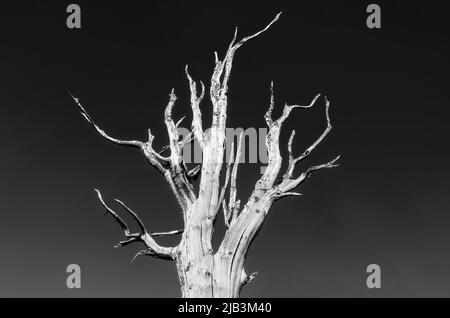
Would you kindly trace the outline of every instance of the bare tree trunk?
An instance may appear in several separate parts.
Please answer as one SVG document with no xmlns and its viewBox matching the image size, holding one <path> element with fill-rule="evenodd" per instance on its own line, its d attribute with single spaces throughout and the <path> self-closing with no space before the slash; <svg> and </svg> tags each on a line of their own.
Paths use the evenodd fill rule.
<svg viewBox="0 0 450 318">
<path fill-rule="evenodd" d="M 293 177 L 294 167 L 307 157 L 331 130 L 329 115 L 329 102 L 325 98 L 327 127 L 320 137 L 298 157 L 292 155 L 293 130 L 288 143 L 289 160 L 287 169 L 283 176 L 279 177 L 282 160 L 279 147 L 280 129 L 294 108 L 311 108 L 320 96 L 315 97 L 309 105 L 285 105 L 281 116 L 276 121 L 271 117 L 274 106 L 273 84 L 272 86 L 269 107 L 265 117 L 269 132 L 266 138 L 266 145 L 268 152 L 268 165 L 264 173 L 257 182 L 251 195 L 245 205 L 241 208 L 240 200 L 236 200 L 237 194 L 236 180 L 241 151 L 242 133 L 239 139 L 236 154 L 233 140 L 230 160 L 227 165 L 224 184 L 220 187 L 220 178 L 223 166 L 228 98 L 228 83 L 235 53 L 244 43 L 266 31 L 279 18 L 280 13 L 264 29 L 237 42 L 237 28 L 223 60 L 215 53 L 215 65 L 209 91 L 210 99 L 213 106 L 212 125 L 208 130 L 203 131 L 200 104 L 205 94 L 205 85 L 201 82 L 201 92 L 197 93 L 197 83 L 191 78 L 186 65 L 186 74 L 190 87 L 192 116 L 191 133 L 181 141 L 177 129 L 184 117 L 176 123 L 172 120 L 172 109 L 176 101 L 174 90 L 169 94 L 170 98 L 165 110 L 164 119 L 169 137 L 169 144 L 160 151 L 154 150 L 152 146 L 154 137 L 149 130 L 147 142 L 119 140 L 106 134 L 93 120 L 76 98 L 74 99 L 85 118 L 103 138 L 115 144 L 137 148 L 144 154 L 147 160 L 165 178 L 177 201 L 184 223 L 184 229 L 150 234 L 136 213 L 119 200 L 115 199 L 136 221 L 140 229 L 139 233 L 131 233 L 126 223 L 104 201 L 100 192 L 96 189 L 99 200 L 108 213 L 114 217 L 123 230 L 126 240 L 119 242 L 116 247 L 124 246 L 137 241 L 143 243 L 146 248 L 134 256 L 148 255 L 158 258 L 175 261 L 181 286 L 182 297 L 238 297 L 243 286 L 253 280 L 257 273 L 247 275 L 244 268 L 245 259 L 250 246 L 263 224 L 266 216 L 274 201 L 283 197 L 301 194 L 291 191 L 303 183 L 312 172 L 322 169 L 335 167 L 337 158 L 327 163 L 311 167 L 297 177 Z M 202 150 L 203 158 L 202 164 L 188 171 L 182 155 L 183 145 L 191 141 L 192 136 L 196 138 Z M 212 236 L 214 229 L 214 222 L 222 209 L 226 231 L 225 235 L 217 251 L 212 250 Z M 180 242 L 176 247 L 162 247 L 153 238 L 158 236 L 182 234 Z M 197 194 L 193 184 L 200 177 Z M 162 154 L 169 149 L 171 154 L 166 157 Z"/>
<path fill-rule="evenodd" d="M 185 248 L 185 252 L 180 254 L 180 260 L 176 259 L 178 273 L 181 285 L 182 298 L 238 298 L 243 284 L 242 278 L 234 276 L 231 270 L 232 256 L 225 256 L 211 255 L 196 259 L 189 259 L 189 256 L 183 255 L 187 252 Z"/>
<path fill-rule="evenodd" d="M 200 231 L 193 231 L 185 231 L 182 239 L 176 250 L 176 254 L 175 259 L 183 297 L 198 298 L 198 297 L 219 298 L 234 298 L 238 297 L 243 286 L 255 277 L 257 273 L 247 276 L 244 270 L 244 264 L 245 254 L 242 250 L 236 251 L 230 251 L 223 248 L 215 253 L 208 251 L 206 247 L 200 245 L 194 248 L 196 239 L 195 236 L 199 235 Z M 262 215 L 261 223 L 264 217 Z"/>
</svg>

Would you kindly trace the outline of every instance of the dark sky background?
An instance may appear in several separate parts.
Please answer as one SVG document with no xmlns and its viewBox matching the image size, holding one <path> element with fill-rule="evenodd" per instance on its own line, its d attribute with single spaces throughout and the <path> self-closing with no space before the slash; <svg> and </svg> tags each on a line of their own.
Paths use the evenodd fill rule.
<svg viewBox="0 0 450 318">
<path fill-rule="evenodd" d="M 231 81 L 228 127 L 265 127 L 263 117 L 268 105 L 270 80 L 274 80 L 278 116 L 285 102 L 305 104 L 319 91 L 330 97 L 333 131 L 302 168 L 327 161 L 341 153 L 341 167 L 317 173 L 300 187 L 304 197 L 290 197 L 275 203 L 247 258 L 247 272 L 259 271 L 257 279 L 243 290 L 243 297 L 389 297 L 450 296 L 450 225 L 448 121 L 449 115 L 449 2 L 376 1 L 382 8 L 382 30 L 370 30 L 365 26 L 367 1 L 331 1 L 257 2 L 129 1 L 123 2 L 77 1 L 82 10 L 82 30 L 66 29 L 66 7 L 70 1 L 21 1 L 13 5 L 1 4 L 0 16 L 0 210 L 2 229 L 0 233 L 0 297 L 179 297 L 180 291 L 174 263 L 141 256 L 132 265 L 128 261 L 141 246 L 132 245 L 118 250 L 111 247 L 123 238 L 119 227 L 110 216 L 105 216 L 92 189 L 99 186 L 109 203 L 117 196 L 137 211 L 151 231 L 174 230 L 182 225 L 174 198 L 162 178 L 137 151 L 112 145 L 99 138 L 80 114 L 66 91 L 72 91 L 105 130 L 121 139 L 144 139 L 149 127 L 156 136 L 155 146 L 162 147 L 168 142 L 162 116 L 172 86 L 178 95 L 175 117 L 190 116 L 188 87 L 183 68 L 188 63 L 193 78 L 209 83 L 216 49 L 222 57 L 238 24 L 240 36 L 251 34 L 264 26 L 282 9 L 283 15 L 270 31 L 247 43 L 236 55 Z M 294 111 L 285 127 L 281 142 L 284 154 L 290 130 L 296 128 L 295 153 L 301 153 L 325 128 L 323 98 L 314 109 Z M 259 175 L 259 164 L 242 164 L 238 176 L 238 197 L 245 201 Z M 382 289 L 370 291 L 366 286 L 366 265 L 374 263 L 382 266 Z M 73 263 L 81 265 L 82 289 L 69 290 L 66 286 L 66 265 Z M 203 103 L 204 118 L 210 117 L 209 104 Z M 164 239 L 161 244 L 176 244 L 176 239 Z"/>
</svg>

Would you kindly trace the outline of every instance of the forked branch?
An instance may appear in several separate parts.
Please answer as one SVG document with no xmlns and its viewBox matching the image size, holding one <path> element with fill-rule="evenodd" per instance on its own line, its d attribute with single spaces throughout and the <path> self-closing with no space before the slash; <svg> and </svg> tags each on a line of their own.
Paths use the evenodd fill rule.
<svg viewBox="0 0 450 318">
<path fill-rule="evenodd" d="M 111 214 L 117 222 L 118 222 L 124 233 L 126 240 L 121 241 L 113 247 L 121 247 L 134 242 L 142 242 L 146 245 L 147 249 L 141 251 L 136 255 L 149 255 L 157 258 L 173 260 L 173 247 L 161 247 L 151 236 L 175 235 L 183 232 L 179 230 L 167 232 L 160 232 L 152 234 L 148 233 L 143 223 L 134 211 L 133 211 L 126 205 L 122 201 L 115 199 L 133 218 L 139 226 L 140 232 L 132 233 L 127 225 L 121 217 L 104 202 L 101 192 L 97 189 L 93 189 L 96 191 L 99 200 L 105 209 L 107 214 Z"/>
<path fill-rule="evenodd" d="M 74 97 L 71 93 L 69 93 L 79 108 L 82 115 L 93 127 L 97 131 L 100 136 L 106 140 L 118 145 L 139 148 L 143 152 L 150 164 L 156 168 L 159 172 L 163 174 L 166 170 L 169 159 L 162 156 L 152 148 L 152 145 L 154 137 L 151 133 L 150 128 L 148 131 L 148 141 L 144 142 L 135 140 L 121 140 L 113 137 L 108 134 L 98 126 L 94 120 L 80 103 L 78 98 Z"/>
<path fill-rule="evenodd" d="M 288 144 L 289 162 L 287 170 L 283 177 L 283 181 L 278 185 L 277 184 L 276 199 L 290 195 L 299 195 L 295 192 L 288 192 L 294 189 L 308 178 L 312 172 L 323 169 L 337 167 L 336 161 L 339 159 L 339 156 L 327 163 L 314 166 L 309 168 L 304 172 L 300 174 L 297 178 L 292 178 L 293 172 L 297 164 L 309 156 L 312 151 L 320 144 L 332 129 L 329 113 L 329 108 L 330 104 L 329 100 L 325 96 L 325 109 L 327 125 L 323 132 L 302 154 L 295 158 L 294 157 L 292 151 L 292 144 L 295 134 L 295 130 L 292 131 Z M 318 95 L 308 107 L 302 107 L 307 108 L 313 106 L 318 97 Z"/>
<path fill-rule="evenodd" d="M 250 36 L 246 36 L 236 43 L 238 29 L 236 26 L 234 36 L 222 61 L 218 57 L 217 51 L 215 54 L 215 66 L 213 74 L 211 78 L 210 95 L 213 106 L 213 127 L 219 127 L 219 129 L 224 129 L 226 118 L 227 98 L 228 84 L 231 72 L 233 60 L 236 51 L 247 41 L 256 37 L 266 31 L 279 19 L 281 12 L 276 15 L 276 16 L 266 27 Z"/>
<path fill-rule="evenodd" d="M 290 138 L 288 144 L 289 159 L 289 163 L 288 168 L 284 177 L 287 178 L 293 177 L 292 176 L 295 166 L 308 156 L 324 139 L 330 131 L 331 131 L 332 127 L 329 115 L 329 108 L 330 104 L 329 100 L 325 96 L 325 110 L 326 114 L 327 126 L 323 133 L 319 137 L 315 142 L 304 151 L 301 155 L 296 158 L 293 157 L 292 150 L 292 142 L 295 135 L 295 130 L 293 130 Z"/>
<path fill-rule="evenodd" d="M 193 186 L 189 181 L 188 172 L 183 170 L 181 151 L 182 146 L 178 140 L 179 137 L 177 129 L 177 125 L 173 122 L 171 115 L 172 109 L 176 100 L 176 97 L 172 89 L 168 105 L 167 104 L 165 113 L 165 121 L 169 135 L 169 146 L 166 148 L 171 150 L 170 157 L 163 157 L 161 154 L 167 149 L 164 149 L 159 152 L 155 151 L 152 146 L 154 137 L 150 129 L 148 129 L 148 141 L 144 142 L 135 140 L 126 141 L 112 137 L 99 127 L 81 104 L 77 98 L 70 94 L 79 108 L 82 115 L 94 128 L 101 137 L 115 144 L 131 147 L 139 148 L 145 156 L 148 162 L 160 172 L 166 180 L 176 198 L 182 214 L 185 219 L 185 212 L 188 210 L 194 199 Z"/>
</svg>

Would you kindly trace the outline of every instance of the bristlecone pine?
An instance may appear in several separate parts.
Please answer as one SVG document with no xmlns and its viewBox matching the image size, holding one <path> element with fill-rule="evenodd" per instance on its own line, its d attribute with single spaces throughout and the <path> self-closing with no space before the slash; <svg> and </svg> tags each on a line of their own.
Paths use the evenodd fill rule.
<svg viewBox="0 0 450 318">
<path fill-rule="evenodd" d="M 187 65 L 185 70 L 190 90 L 190 100 L 192 112 L 191 134 L 181 141 L 177 129 L 181 120 L 175 123 L 171 115 L 176 99 L 174 89 L 170 93 L 164 116 L 169 138 L 169 145 L 162 151 L 155 150 L 152 146 L 154 137 L 149 128 L 148 133 L 148 141 L 120 140 L 110 136 L 101 129 L 76 98 L 72 96 L 85 118 L 95 129 L 100 136 L 114 144 L 138 148 L 145 156 L 148 162 L 162 174 L 176 198 L 183 218 L 184 229 L 158 233 L 150 233 L 136 214 L 120 200 L 116 200 L 136 221 L 140 229 L 140 233 L 132 233 L 122 218 L 105 203 L 99 190 L 95 189 L 101 203 L 108 213 L 120 224 L 126 239 L 118 243 L 116 248 L 135 242 L 141 242 L 147 247 L 135 256 L 148 255 L 162 259 L 174 261 L 177 269 L 183 297 L 239 297 L 242 287 L 253 280 L 257 273 L 247 274 L 244 268 L 245 259 L 251 243 L 262 226 L 268 212 L 274 201 L 283 197 L 301 195 L 292 191 L 305 181 L 312 172 L 322 169 L 335 167 L 338 157 L 327 163 L 311 167 L 297 176 L 293 176 L 295 166 L 309 155 L 331 130 L 329 115 L 329 102 L 325 97 L 325 108 L 327 127 L 318 139 L 298 157 L 292 155 L 292 142 L 296 131 L 292 131 L 287 147 L 289 152 L 288 166 L 283 176 L 278 177 L 282 161 L 279 146 L 280 129 L 294 108 L 311 108 L 320 96 L 315 97 L 309 105 L 285 105 L 281 117 L 275 120 L 271 117 L 274 106 L 273 85 L 268 109 L 264 117 L 269 130 L 266 139 L 266 145 L 268 153 L 268 164 L 264 173 L 257 182 L 247 202 L 242 206 L 236 198 L 236 180 L 242 134 L 240 136 L 235 157 L 233 143 L 230 159 L 226 165 L 225 179 L 222 186 L 220 184 L 226 140 L 225 135 L 228 101 L 227 94 L 233 59 L 237 50 L 247 41 L 256 37 L 270 28 L 279 18 L 280 12 L 265 28 L 254 34 L 237 41 L 237 29 L 222 61 L 215 52 L 215 64 L 209 89 L 209 95 L 213 108 L 211 128 L 203 131 L 200 105 L 205 94 L 205 85 L 200 81 L 201 91 L 197 92 L 197 84 L 190 76 Z M 195 138 L 200 145 L 203 157 L 201 164 L 189 171 L 182 157 L 182 148 L 185 143 L 190 142 L 189 138 Z M 215 252 L 212 247 L 212 237 L 215 221 L 222 210 L 226 231 L 220 246 Z M 154 240 L 155 236 L 182 235 L 178 245 L 173 247 L 163 247 Z M 166 157 L 161 154 L 170 149 L 170 154 Z M 194 185 L 198 182 L 198 192 Z"/>
</svg>

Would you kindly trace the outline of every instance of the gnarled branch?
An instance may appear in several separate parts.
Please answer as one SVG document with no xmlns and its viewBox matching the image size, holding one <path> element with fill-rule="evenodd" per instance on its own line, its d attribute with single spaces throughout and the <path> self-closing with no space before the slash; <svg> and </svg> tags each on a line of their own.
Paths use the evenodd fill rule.
<svg viewBox="0 0 450 318">
<path fill-rule="evenodd" d="M 250 36 L 246 36 L 236 43 L 238 29 L 236 26 L 234 35 L 223 60 L 220 61 L 216 51 L 215 54 L 215 68 L 211 80 L 210 95 L 214 106 L 213 113 L 213 126 L 224 127 L 226 119 L 227 97 L 228 83 L 231 72 L 234 55 L 238 48 L 239 48 L 247 41 L 256 37 L 270 28 L 270 26 L 278 20 L 281 14 L 281 12 L 276 15 L 276 16 L 266 27 Z M 222 74 L 224 74 L 222 80 L 221 82 Z"/>
<path fill-rule="evenodd" d="M 296 165 L 308 156 L 324 139 L 328 134 L 331 131 L 332 127 L 329 115 L 329 108 L 330 104 L 329 100 L 325 96 L 325 108 L 326 114 L 327 126 L 323 132 L 315 142 L 310 146 L 299 156 L 294 159 L 292 152 L 292 142 L 295 135 L 295 131 L 292 131 L 291 136 L 288 143 L 289 161 L 288 167 L 286 172 L 281 183 L 276 187 L 277 189 L 275 197 L 278 198 L 284 197 L 290 191 L 294 189 L 305 180 L 312 172 L 326 168 L 330 168 L 338 166 L 335 162 L 339 159 L 339 156 L 331 161 L 327 163 L 311 167 L 297 177 L 292 179 L 293 172 Z M 312 106 L 317 98 L 315 98 L 309 107 Z"/>
<path fill-rule="evenodd" d="M 148 162 L 160 172 L 166 180 L 175 196 L 178 204 L 183 215 L 189 208 L 195 198 L 193 191 L 193 185 L 188 181 L 187 172 L 183 170 L 181 151 L 181 146 L 177 139 L 178 134 L 176 126 L 171 117 L 171 112 L 177 97 L 172 90 L 168 104 L 165 113 L 165 121 L 170 139 L 169 147 L 171 151 L 171 156 L 167 158 L 160 154 L 166 150 L 164 149 L 157 153 L 152 146 L 154 137 L 150 129 L 148 129 L 148 142 L 132 140 L 130 141 L 122 140 L 112 137 L 99 127 L 81 104 L 77 98 L 70 94 L 76 103 L 85 119 L 91 124 L 101 137 L 115 144 L 126 146 L 139 148 L 145 156 Z"/>
<path fill-rule="evenodd" d="M 149 137 L 147 142 L 145 142 L 134 140 L 121 140 L 113 137 L 109 135 L 96 124 L 96 123 L 81 104 L 78 98 L 74 97 L 71 93 L 69 93 L 79 108 L 82 115 L 94 128 L 102 138 L 113 143 L 118 145 L 139 148 L 143 152 L 150 164 L 156 168 L 163 175 L 169 162 L 169 159 L 162 156 L 158 153 L 153 150 L 152 145 L 154 137 L 151 133 L 150 128 L 148 131 L 148 135 Z"/>
<path fill-rule="evenodd" d="M 280 117 L 276 122 L 277 125 L 281 126 L 284 121 L 288 118 L 292 110 L 296 108 L 311 108 L 315 103 L 320 96 L 322 94 L 317 94 L 319 95 L 316 95 L 309 105 L 291 105 L 285 104 L 283 111 L 283 113 Z"/>
<path fill-rule="evenodd" d="M 114 200 L 123 206 L 125 210 L 130 213 L 133 218 L 137 223 L 141 231 L 137 233 L 131 233 L 127 225 L 120 216 L 109 207 L 104 201 L 101 193 L 98 189 L 94 189 L 96 192 L 99 200 L 105 209 L 107 213 L 111 214 L 120 225 L 127 240 L 121 241 L 114 247 L 121 247 L 127 245 L 131 243 L 140 241 L 146 245 L 147 249 L 139 252 L 139 253 L 135 255 L 150 255 L 154 257 L 164 259 L 173 260 L 173 255 L 174 247 L 163 247 L 158 244 L 147 231 L 143 223 L 134 211 L 133 211 L 121 201 L 117 199 Z M 179 233 L 178 229 L 177 231 L 166 232 L 166 233 L 177 234 Z M 161 235 L 162 234 L 157 232 L 155 236 Z"/>
<path fill-rule="evenodd" d="M 277 190 L 278 196 L 282 195 L 282 194 L 292 190 L 302 183 L 314 172 L 320 170 L 329 168 L 333 168 L 339 166 L 336 162 L 340 157 L 341 156 L 337 156 L 336 158 L 324 164 L 316 165 L 309 168 L 304 172 L 300 174 L 297 178 L 293 179 L 284 179 L 281 183 L 281 184 L 277 186 Z"/>
<path fill-rule="evenodd" d="M 100 136 L 109 141 L 116 144 L 124 146 L 135 147 L 142 149 L 143 147 L 143 142 L 134 140 L 122 140 L 114 138 L 109 135 L 97 125 L 93 119 L 87 112 L 84 108 L 79 101 L 79 99 L 75 97 L 69 92 L 69 93 L 79 108 L 82 115 L 96 130 L 100 135 Z"/>
<path fill-rule="evenodd" d="M 289 163 L 288 168 L 284 177 L 284 178 L 288 178 L 292 177 L 293 172 L 296 165 L 308 156 L 322 141 L 327 135 L 331 131 L 332 127 L 329 115 L 329 108 L 330 104 L 329 100 L 325 97 L 326 106 L 325 104 L 327 126 L 324 131 L 314 143 L 304 151 L 301 155 L 294 159 L 292 153 L 292 142 L 295 135 L 295 129 L 292 133 L 288 143 L 289 159 Z"/>
</svg>

